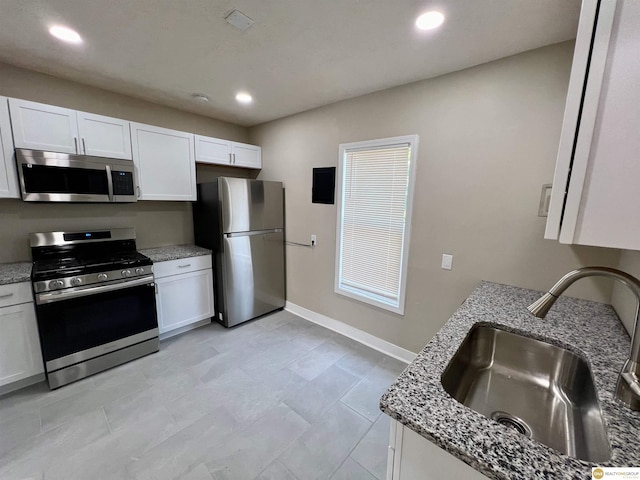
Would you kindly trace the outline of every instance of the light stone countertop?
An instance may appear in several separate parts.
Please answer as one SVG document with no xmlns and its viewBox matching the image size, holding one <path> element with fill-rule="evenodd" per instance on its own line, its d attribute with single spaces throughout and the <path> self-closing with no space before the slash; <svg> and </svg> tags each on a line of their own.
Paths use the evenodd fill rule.
<svg viewBox="0 0 640 480">
<path fill-rule="evenodd" d="M 479 323 L 491 325 L 566 348 L 588 360 L 608 433 L 611 450 L 611 459 L 598 465 L 623 467 L 640 466 L 640 413 L 629 410 L 613 399 L 618 373 L 629 354 L 630 344 L 629 336 L 610 305 L 561 296 L 545 319 L 535 318 L 525 308 L 540 296 L 541 292 L 487 282 L 482 282 L 380 399 L 381 410 L 490 478 L 510 480 L 551 479 L 591 479 L 591 467 L 597 465 L 567 456 L 507 428 L 460 404 L 443 389 L 440 379 L 449 362 L 473 325 Z"/>
<path fill-rule="evenodd" d="M 32 264 L 31 262 L 18 262 L 14 263 L 0 264 L 0 285 L 3 285 L 17 283 L 30 281 L 31 276 Z"/>
<path fill-rule="evenodd" d="M 194 245 L 175 245 L 173 246 L 169 246 L 152 248 L 139 250 L 139 252 L 148 257 L 155 263 L 160 262 L 192 257 L 208 255 L 212 253 L 211 250 Z"/>
</svg>

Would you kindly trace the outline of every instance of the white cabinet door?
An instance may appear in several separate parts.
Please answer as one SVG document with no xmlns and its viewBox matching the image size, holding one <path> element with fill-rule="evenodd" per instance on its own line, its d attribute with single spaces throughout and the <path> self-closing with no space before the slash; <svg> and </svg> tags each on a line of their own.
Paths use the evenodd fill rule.
<svg viewBox="0 0 640 480">
<path fill-rule="evenodd" d="M 194 138 L 193 134 L 142 124 L 132 123 L 131 128 L 133 159 L 136 169 L 139 191 L 139 199 L 145 200 L 190 201 L 196 200 L 196 184 L 194 150 Z"/>
<path fill-rule="evenodd" d="M 14 158 L 14 149 L 11 132 L 11 126 L 9 117 L 8 102 L 8 98 L 0 96 L 0 198 L 19 198 L 18 179 L 16 169 L 16 164 Z"/>
<path fill-rule="evenodd" d="M 83 112 L 77 112 L 78 131 L 80 139 L 80 143 L 79 147 L 84 154 L 96 156 L 132 160 L 130 126 L 130 122 L 124 120 Z"/>
<path fill-rule="evenodd" d="M 638 66 L 637 46 L 640 42 L 640 3 L 635 0 L 613 0 L 605 2 L 585 0 L 582 9 L 557 161 L 551 202 L 545 238 L 558 239 L 562 243 L 640 250 L 640 193 L 636 180 L 640 175 L 640 163 L 637 156 L 640 151 L 640 137 L 637 133 L 640 128 L 640 88 L 640 70 Z"/>
<path fill-rule="evenodd" d="M 157 289 L 157 305 L 159 329 L 161 334 L 175 329 L 189 325 L 214 315 L 213 282 L 212 270 L 208 269 L 156 279 Z"/>
<path fill-rule="evenodd" d="M 0 308 L 0 386 L 15 382 L 43 372 L 44 368 L 41 353 L 34 307 L 33 302 Z"/>
<path fill-rule="evenodd" d="M 231 165 L 231 141 L 197 135 L 195 135 L 195 156 L 196 162 L 210 164 Z"/>
<path fill-rule="evenodd" d="M 232 148 L 232 166 L 258 169 L 262 169 L 261 151 L 261 147 L 253 145 L 245 144 L 236 142 L 232 142 L 231 146 Z"/>
<path fill-rule="evenodd" d="M 75 154 L 79 152 L 79 143 L 76 115 L 74 110 L 17 99 L 10 98 L 9 103 L 14 143 L 16 148 L 22 148 Z"/>
<path fill-rule="evenodd" d="M 387 480 L 455 480 L 459 479 L 472 480 L 484 480 L 488 478 L 465 463 L 398 422 L 392 419 L 391 435 L 389 449 L 393 454 L 393 464 L 388 463 Z"/>
</svg>

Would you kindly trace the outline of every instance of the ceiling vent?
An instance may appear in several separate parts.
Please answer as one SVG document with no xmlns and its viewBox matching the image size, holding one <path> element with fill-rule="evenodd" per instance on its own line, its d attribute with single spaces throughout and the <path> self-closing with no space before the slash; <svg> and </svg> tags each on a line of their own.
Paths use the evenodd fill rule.
<svg viewBox="0 0 640 480">
<path fill-rule="evenodd" d="M 242 31 L 246 30 L 253 25 L 254 21 L 250 18 L 238 10 L 233 10 L 230 14 L 225 17 L 225 19 L 228 23 Z"/>
</svg>

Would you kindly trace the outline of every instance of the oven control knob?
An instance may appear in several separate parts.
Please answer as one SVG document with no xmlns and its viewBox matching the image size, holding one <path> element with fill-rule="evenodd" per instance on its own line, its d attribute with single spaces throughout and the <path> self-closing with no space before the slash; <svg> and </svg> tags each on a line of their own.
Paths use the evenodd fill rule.
<svg viewBox="0 0 640 480">
<path fill-rule="evenodd" d="M 140 267 L 139 267 L 135 269 L 135 273 L 138 275 L 142 275 L 144 273 L 144 269 Z"/>
<path fill-rule="evenodd" d="M 108 275 L 104 273 L 101 273 L 97 275 L 97 280 L 100 281 L 106 281 L 108 279 Z"/>
<path fill-rule="evenodd" d="M 63 287 L 64 286 L 64 282 L 61 280 L 54 280 L 49 283 L 49 288 L 52 289 L 58 289 Z"/>
<path fill-rule="evenodd" d="M 72 286 L 80 286 L 82 283 L 82 279 L 78 277 L 73 277 L 70 282 Z"/>
<path fill-rule="evenodd" d="M 121 272 L 122 277 L 130 277 L 132 273 L 131 272 L 129 269 L 126 269 Z"/>
</svg>

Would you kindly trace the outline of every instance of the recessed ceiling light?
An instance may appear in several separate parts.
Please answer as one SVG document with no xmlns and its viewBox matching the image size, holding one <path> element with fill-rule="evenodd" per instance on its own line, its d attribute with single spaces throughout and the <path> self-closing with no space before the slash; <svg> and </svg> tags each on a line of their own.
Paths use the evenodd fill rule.
<svg viewBox="0 0 640 480">
<path fill-rule="evenodd" d="M 195 93 L 191 95 L 194 99 L 204 103 L 208 102 L 209 100 L 208 96 L 207 96 L 204 94 L 199 93 Z"/>
<path fill-rule="evenodd" d="M 442 13 L 435 11 L 431 11 L 421 15 L 417 18 L 415 23 L 417 28 L 424 30 L 428 30 L 436 28 L 440 26 L 444 21 L 444 16 Z"/>
<path fill-rule="evenodd" d="M 49 33 L 53 36 L 65 42 L 77 44 L 82 43 L 82 39 L 80 35 L 76 31 L 66 27 L 58 25 L 54 25 L 49 28 Z"/>
<path fill-rule="evenodd" d="M 248 104 L 252 102 L 252 96 L 249 94 L 245 92 L 240 92 L 236 94 L 236 100 L 240 103 L 244 104 Z"/>
</svg>

